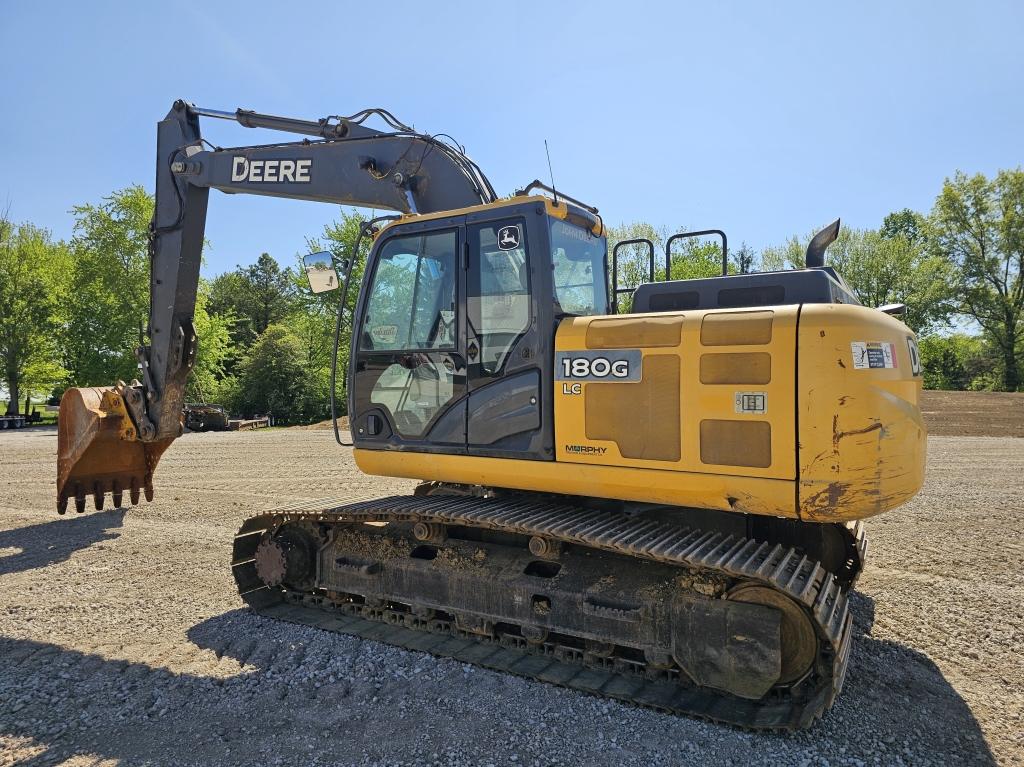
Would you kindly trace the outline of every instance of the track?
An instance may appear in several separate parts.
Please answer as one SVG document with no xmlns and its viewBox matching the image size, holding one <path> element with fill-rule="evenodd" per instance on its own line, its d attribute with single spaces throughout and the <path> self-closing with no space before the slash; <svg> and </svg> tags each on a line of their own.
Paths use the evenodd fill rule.
<svg viewBox="0 0 1024 767">
<path fill-rule="evenodd" d="M 830 706 L 841 689 L 849 657 L 851 624 L 845 585 L 815 561 L 791 547 L 635 517 L 525 498 L 427 497 L 398 496 L 348 505 L 318 502 L 282 509 L 246 520 L 235 539 L 232 568 L 243 599 L 258 612 L 281 619 L 373 639 L 667 711 L 755 729 L 791 730 L 808 726 Z M 258 546 L 286 524 L 313 524 L 324 530 L 336 531 L 370 521 L 398 527 L 418 522 L 507 535 L 537 537 L 578 549 L 628 557 L 722 576 L 732 584 L 759 584 L 791 599 L 813 624 L 817 650 L 810 672 L 788 685 L 777 685 L 757 701 L 694 684 L 676 669 L 625 654 L 592 653 L 574 637 L 554 635 L 527 641 L 525 627 L 509 626 L 483 632 L 471 630 L 450 615 L 427 613 L 407 600 L 365 599 L 365 595 L 310 586 L 300 589 L 266 585 L 257 574 L 255 557 Z M 858 556 L 863 554 L 863 534 L 857 529 L 851 539 Z"/>
</svg>

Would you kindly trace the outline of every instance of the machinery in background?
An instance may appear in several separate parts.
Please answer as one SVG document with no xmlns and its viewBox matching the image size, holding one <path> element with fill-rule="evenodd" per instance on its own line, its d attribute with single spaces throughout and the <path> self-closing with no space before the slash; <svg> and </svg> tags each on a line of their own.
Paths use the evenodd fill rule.
<svg viewBox="0 0 1024 767">
<path fill-rule="evenodd" d="M 187 403 L 184 408 L 184 414 L 185 428 L 193 432 L 214 431 L 228 431 L 230 418 L 226 409 L 222 405 L 214 404 Z"/>
<path fill-rule="evenodd" d="M 185 426 L 188 430 L 197 432 L 210 431 L 228 431 L 253 430 L 270 426 L 271 420 L 270 416 L 257 415 L 251 418 L 242 418 L 232 419 L 224 406 L 217 404 L 207 404 L 187 403 L 184 408 L 184 420 Z"/>
</svg>

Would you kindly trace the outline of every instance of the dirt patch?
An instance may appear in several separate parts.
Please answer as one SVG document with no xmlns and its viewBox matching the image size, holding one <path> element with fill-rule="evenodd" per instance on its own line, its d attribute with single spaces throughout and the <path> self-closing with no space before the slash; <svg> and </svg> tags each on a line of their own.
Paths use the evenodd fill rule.
<svg viewBox="0 0 1024 767">
<path fill-rule="evenodd" d="M 454 548 L 448 547 L 442 547 L 438 551 L 435 563 L 450 570 L 462 571 L 482 568 L 488 553 L 482 548 L 476 549 L 472 555 L 467 555 Z"/>
<path fill-rule="evenodd" d="M 939 391 L 927 390 L 922 393 L 921 408 L 929 435 L 940 436 L 969 436 L 1024 437 L 1024 393 Z"/>
<path fill-rule="evenodd" d="M 412 550 L 412 543 L 404 537 L 393 538 L 385 534 L 370 534 L 354 528 L 338 528 L 335 533 L 335 541 L 342 551 L 349 552 L 374 560 L 386 561 L 391 559 L 407 557 Z"/>
<path fill-rule="evenodd" d="M 705 596 L 718 597 L 724 594 L 730 579 L 715 573 L 711 573 L 685 567 L 685 572 L 675 576 L 669 580 L 658 583 L 650 584 L 639 589 L 637 593 L 642 600 L 669 600 L 681 592 L 692 591 Z"/>
</svg>

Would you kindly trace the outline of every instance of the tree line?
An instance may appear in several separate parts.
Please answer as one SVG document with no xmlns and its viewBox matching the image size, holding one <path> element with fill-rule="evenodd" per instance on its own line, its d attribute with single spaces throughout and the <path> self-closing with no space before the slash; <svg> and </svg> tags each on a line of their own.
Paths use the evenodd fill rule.
<svg viewBox="0 0 1024 767">
<path fill-rule="evenodd" d="M 864 305 L 907 304 L 906 323 L 919 334 L 927 388 L 1018 391 L 1024 386 L 1024 170 L 1002 170 L 993 177 L 958 173 L 945 181 L 930 212 L 903 210 L 888 214 L 876 229 L 843 229 L 828 258 Z M 74 231 L 69 241 L 55 241 L 44 228 L 0 214 L 0 386 L 7 392 L 8 412 L 16 412 L 29 396 L 58 398 L 66 387 L 106 385 L 138 375 L 134 353 L 144 332 L 149 302 L 149 229 L 154 200 L 141 186 L 131 186 L 94 203 L 73 207 Z M 265 252 L 254 262 L 200 282 L 195 322 L 201 345 L 187 395 L 191 400 L 222 403 L 236 414 L 271 413 L 283 423 L 311 422 L 328 417 L 330 369 L 338 291 L 316 295 L 309 291 L 298 256 L 283 265 Z M 730 250 L 728 268 L 733 273 L 801 267 L 810 232 L 757 252 L 744 243 Z M 722 250 L 715 240 L 683 239 L 674 246 L 670 267 L 673 280 L 720 274 Z M 308 252 L 325 250 L 348 258 L 362 219 L 342 209 L 337 220 L 306 241 Z M 611 228 L 608 249 L 625 240 L 647 238 L 656 244 L 655 279 L 665 278 L 664 247 L 671 231 L 641 222 Z M 620 249 L 619 286 L 633 287 L 650 277 L 644 246 L 627 245 Z M 339 371 L 346 369 L 349 329 L 345 322 L 339 352 Z M 353 284 L 359 285 L 363 257 L 354 271 Z M 628 292 L 620 301 L 621 310 L 629 310 Z"/>
<path fill-rule="evenodd" d="M 141 186 L 116 191 L 98 203 L 73 207 L 73 236 L 67 241 L 55 241 L 45 229 L 0 215 L 0 386 L 6 394 L 8 412 L 15 413 L 32 397 L 45 397 L 56 404 L 64 389 L 74 386 L 103 386 L 139 376 L 134 351 L 142 341 L 149 312 L 149 226 L 155 201 Z M 237 415 L 271 414 L 281 423 L 307 422 L 328 418 L 330 366 L 338 292 L 314 295 L 308 288 L 298 256 L 293 264 L 283 266 L 265 252 L 253 263 L 199 282 L 194 323 L 201 342 L 186 394 L 189 401 L 222 403 Z M 342 210 L 339 220 L 306 242 L 312 248 L 347 256 L 361 224 L 359 216 Z M 345 369 L 348 331 L 342 341 L 340 369 Z"/>
</svg>

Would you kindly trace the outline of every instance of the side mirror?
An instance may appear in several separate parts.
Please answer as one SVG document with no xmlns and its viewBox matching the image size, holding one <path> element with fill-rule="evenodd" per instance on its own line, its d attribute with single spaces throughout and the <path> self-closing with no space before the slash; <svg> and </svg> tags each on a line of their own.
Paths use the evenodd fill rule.
<svg viewBox="0 0 1024 767">
<path fill-rule="evenodd" d="M 902 303 L 893 303 L 877 307 L 877 310 L 888 315 L 899 316 L 905 315 L 908 307 Z"/>
<path fill-rule="evenodd" d="M 334 267 L 333 255 L 329 252 L 319 252 L 303 257 L 303 263 L 306 275 L 312 292 L 316 294 L 333 290 L 339 287 L 338 275 Z"/>
</svg>

